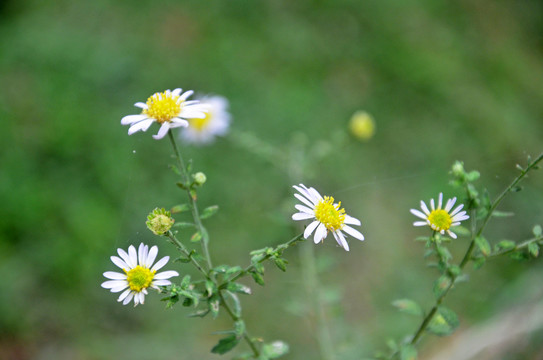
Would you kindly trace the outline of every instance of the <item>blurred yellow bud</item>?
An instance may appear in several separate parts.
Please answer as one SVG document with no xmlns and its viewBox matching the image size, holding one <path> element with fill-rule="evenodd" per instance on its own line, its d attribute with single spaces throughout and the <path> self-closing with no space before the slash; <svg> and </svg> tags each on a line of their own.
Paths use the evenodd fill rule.
<svg viewBox="0 0 543 360">
<path fill-rule="evenodd" d="M 370 139 L 374 136 L 375 132 L 375 122 L 371 115 L 364 111 L 358 111 L 354 113 L 349 122 L 349 130 L 353 136 L 360 140 L 366 141 Z"/>
<path fill-rule="evenodd" d="M 174 223 L 174 219 L 171 217 L 171 213 L 163 208 L 156 208 L 148 215 L 146 224 L 149 230 L 150 230 L 156 235 L 165 235 L 170 229 Z"/>
</svg>

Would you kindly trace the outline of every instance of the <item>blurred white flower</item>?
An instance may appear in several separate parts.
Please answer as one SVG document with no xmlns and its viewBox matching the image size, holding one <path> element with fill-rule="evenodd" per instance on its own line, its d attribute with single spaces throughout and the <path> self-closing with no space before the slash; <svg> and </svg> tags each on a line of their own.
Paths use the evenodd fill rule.
<svg viewBox="0 0 543 360">
<path fill-rule="evenodd" d="M 314 242 L 319 243 L 325 239 L 329 231 L 332 233 L 337 243 L 349 252 L 349 246 L 342 231 L 359 240 L 364 240 L 364 236 L 359 232 L 348 225 L 355 225 L 360 226 L 361 222 L 357 219 L 345 214 L 345 210 L 340 207 L 342 202 L 334 203 L 334 198 L 327 196 L 323 197 L 312 187 L 308 188 L 302 184 L 292 186 L 301 194 L 295 194 L 293 195 L 305 205 L 298 204 L 294 206 L 299 212 L 292 215 L 292 220 L 304 220 L 311 219 L 315 220 L 307 226 L 304 232 L 304 237 L 307 239 L 315 230 Z"/>
<path fill-rule="evenodd" d="M 209 97 L 204 97 L 199 99 L 201 105 L 206 106 L 205 110 L 205 117 L 201 118 L 193 118 L 189 119 L 189 126 L 182 129 L 180 136 L 183 141 L 197 145 L 204 145 L 213 142 L 216 136 L 222 136 L 226 134 L 230 125 L 231 117 L 230 113 L 228 111 L 228 102 L 226 98 L 219 96 L 211 96 Z"/>
<path fill-rule="evenodd" d="M 135 307 L 139 304 L 144 304 L 145 297 L 148 293 L 146 289 L 150 287 L 159 290 L 158 286 L 166 286 L 172 284 L 169 278 L 180 275 L 175 271 L 167 271 L 156 273 L 169 261 L 169 256 L 165 256 L 153 265 L 153 263 L 158 253 L 158 247 L 154 246 L 149 250 L 148 246 L 141 243 L 137 252 L 134 246 L 129 246 L 128 253 L 121 249 L 117 250 L 119 257 L 111 255 L 111 259 L 114 264 L 123 270 L 123 273 L 109 271 L 102 274 L 110 280 L 104 282 L 100 285 L 114 293 L 123 291 L 117 300 L 125 305 L 133 299 Z"/>
<path fill-rule="evenodd" d="M 466 213 L 466 211 L 460 211 L 464 205 L 462 204 L 457 207 L 452 211 L 451 210 L 456 201 L 456 197 L 448 200 L 444 209 L 442 209 L 443 197 L 443 193 L 439 194 L 437 209 L 435 206 L 434 198 L 430 200 L 430 204 L 431 212 L 428 208 L 425 203 L 421 200 L 421 208 L 423 212 L 415 209 L 411 209 L 410 212 L 414 215 L 424 220 L 425 221 L 418 221 L 414 222 L 413 226 L 430 226 L 433 230 L 442 234 L 446 231 L 451 238 L 455 239 L 457 238 L 456 234 L 449 230 L 451 227 L 459 225 L 461 221 L 469 219 L 469 217 Z"/>
<path fill-rule="evenodd" d="M 207 115 L 203 112 L 205 108 L 196 100 L 187 101 L 186 99 L 194 93 L 191 89 L 182 94 L 182 89 L 178 88 L 172 91 L 167 90 L 161 93 L 156 93 L 149 97 L 145 103 L 139 101 L 134 105 L 142 109 L 142 113 L 138 115 L 129 115 L 122 118 L 121 125 L 130 125 L 128 132 L 129 136 L 138 131 L 145 131 L 155 122 L 161 124 L 159 131 L 153 138 L 157 139 L 161 139 L 168 133 L 169 129 L 179 127 L 187 127 L 189 124 L 187 119 L 198 118 L 203 118 Z"/>
</svg>

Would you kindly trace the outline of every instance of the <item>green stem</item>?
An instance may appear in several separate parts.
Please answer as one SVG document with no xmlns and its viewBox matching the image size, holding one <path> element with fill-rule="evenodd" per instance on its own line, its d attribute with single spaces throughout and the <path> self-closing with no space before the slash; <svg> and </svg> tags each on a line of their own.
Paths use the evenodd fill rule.
<svg viewBox="0 0 543 360">
<path fill-rule="evenodd" d="M 319 280 L 316 265 L 316 261 L 313 244 L 308 243 L 304 246 L 300 247 L 300 257 L 302 264 L 302 272 L 307 294 L 316 313 L 318 333 L 317 338 L 322 357 L 326 360 L 332 360 L 336 359 L 334 352 L 332 339 L 328 323 Z"/>
<path fill-rule="evenodd" d="M 487 260 L 493 259 L 503 255 L 506 255 L 523 249 L 527 247 L 532 243 L 537 243 L 542 246 L 543 242 L 543 237 L 539 236 L 540 237 L 535 237 L 524 241 L 518 244 L 513 248 L 496 252 L 487 256 Z"/>
<path fill-rule="evenodd" d="M 208 279 L 210 279 L 209 273 L 207 272 L 191 254 L 188 250 L 174 235 L 171 231 L 168 231 L 168 232 L 167 236 L 171 243 L 175 245 L 181 253 L 183 253 L 202 274 Z"/>
<path fill-rule="evenodd" d="M 209 270 L 213 267 L 208 247 L 209 240 L 209 236 L 206 230 L 201 221 L 197 205 L 196 197 L 191 194 L 190 187 L 190 179 L 188 174 L 182 157 L 179 151 L 172 133 L 170 130 L 168 134 L 171 143 L 174 150 L 174 153 L 177 159 L 178 163 L 179 170 L 181 174 L 182 182 L 187 193 L 191 207 L 192 215 L 197 229 L 202 236 L 202 250 Z"/>
</svg>

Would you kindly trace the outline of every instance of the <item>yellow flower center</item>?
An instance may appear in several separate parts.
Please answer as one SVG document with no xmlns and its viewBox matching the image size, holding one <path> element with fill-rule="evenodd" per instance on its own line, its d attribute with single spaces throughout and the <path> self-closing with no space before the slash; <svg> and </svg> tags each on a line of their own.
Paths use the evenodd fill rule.
<svg viewBox="0 0 543 360">
<path fill-rule="evenodd" d="M 451 226 L 452 222 L 452 219 L 448 212 L 442 209 L 434 210 L 428 215 L 428 220 L 432 229 L 436 231 L 448 230 Z"/>
<path fill-rule="evenodd" d="M 146 104 L 148 108 L 144 109 L 142 113 L 147 115 L 151 118 L 156 119 L 158 123 L 163 123 L 167 121 L 171 121 L 174 117 L 178 116 L 181 111 L 183 101 L 179 101 L 180 96 L 174 95 L 170 92 L 164 92 L 160 93 L 156 93 L 148 98 Z"/>
<path fill-rule="evenodd" d="M 205 112 L 205 117 L 203 118 L 195 118 L 189 119 L 190 127 L 194 128 L 195 130 L 200 131 L 204 130 L 208 125 L 211 119 L 211 115 L 209 112 Z"/>
<path fill-rule="evenodd" d="M 150 269 L 144 268 L 139 265 L 127 272 L 125 271 L 127 275 L 127 280 L 129 284 L 130 289 L 137 292 L 140 292 L 150 286 L 156 272 L 157 271 L 151 271 Z"/>
<path fill-rule="evenodd" d="M 316 205 L 314 210 L 316 219 L 323 224 L 324 224 L 327 229 L 333 231 L 342 228 L 344 223 L 345 217 L 345 209 L 340 209 L 341 203 L 334 205 L 334 198 L 326 196 Z"/>
</svg>

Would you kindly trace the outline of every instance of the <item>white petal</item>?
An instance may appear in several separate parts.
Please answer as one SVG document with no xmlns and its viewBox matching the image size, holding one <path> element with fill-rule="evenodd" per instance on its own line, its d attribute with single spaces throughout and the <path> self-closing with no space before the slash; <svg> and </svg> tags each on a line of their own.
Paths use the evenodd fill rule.
<svg viewBox="0 0 543 360">
<path fill-rule="evenodd" d="M 307 188 L 302 184 L 299 185 L 301 186 L 298 186 L 294 185 L 293 188 L 294 188 L 302 195 L 312 203 L 312 205 L 308 205 L 311 207 L 317 204 L 319 199 L 318 198 L 314 198 L 309 192 Z"/>
<path fill-rule="evenodd" d="M 342 229 L 341 230 L 346 232 L 346 233 L 359 240 L 364 240 L 364 238 L 363 234 L 358 231 L 350 226 L 344 225 Z"/>
<path fill-rule="evenodd" d="M 187 127 L 189 126 L 189 122 L 187 120 L 179 118 L 173 118 L 170 123 L 170 129 L 172 128 L 183 127 Z"/>
<path fill-rule="evenodd" d="M 292 219 L 295 220 L 303 220 L 310 219 L 314 218 L 314 214 L 301 213 L 300 211 L 300 213 L 296 213 L 292 215 Z"/>
<path fill-rule="evenodd" d="M 206 117 L 207 115 L 206 113 L 198 110 L 190 109 L 183 109 L 179 115 L 178 116 L 188 119 L 197 118 L 202 119 Z"/>
<path fill-rule="evenodd" d="M 433 197 L 430 201 L 430 205 L 433 212 L 435 209 L 435 203 Z"/>
<path fill-rule="evenodd" d="M 122 301 L 130 294 L 131 290 L 129 287 L 128 289 L 123 292 L 119 297 L 117 301 L 120 302 Z"/>
<path fill-rule="evenodd" d="M 317 202 L 323 199 L 323 198 L 317 190 L 312 187 L 311 186 L 308 190 L 311 195 L 318 200 L 317 201 Z"/>
<path fill-rule="evenodd" d="M 344 223 L 347 224 L 351 225 L 355 225 L 360 226 L 361 224 L 360 220 L 350 216 L 346 214 L 345 217 Z"/>
<path fill-rule="evenodd" d="M 306 228 L 304 232 L 304 238 L 306 239 L 312 234 L 315 229 L 320 223 L 319 221 L 313 221 L 313 222 L 309 224 Z"/>
<path fill-rule="evenodd" d="M 312 202 L 301 195 L 299 194 L 294 194 L 295 197 L 302 202 L 308 206 L 312 208 L 316 207 L 315 206 Z"/>
<path fill-rule="evenodd" d="M 147 107 L 146 103 L 140 102 L 138 102 L 134 104 L 134 106 L 144 109 L 148 109 L 148 105 Z"/>
<path fill-rule="evenodd" d="M 417 221 L 412 224 L 415 226 L 424 226 L 428 225 L 428 223 L 424 221 Z"/>
<path fill-rule="evenodd" d="M 124 298 L 123 305 L 127 305 L 130 302 L 134 296 L 134 292 L 131 291 L 125 299 Z"/>
<path fill-rule="evenodd" d="M 143 305 L 145 300 L 145 294 L 142 292 L 140 292 L 139 295 L 139 303 Z"/>
<path fill-rule="evenodd" d="M 314 215 L 314 210 L 308 207 L 298 204 L 294 206 L 296 207 L 295 208 L 300 211 L 300 212 Z"/>
<path fill-rule="evenodd" d="M 168 279 L 172 277 L 179 276 L 179 273 L 175 271 L 163 271 L 165 272 L 157 273 L 154 277 L 154 279 L 161 280 Z"/>
<path fill-rule="evenodd" d="M 315 232 L 314 239 L 314 243 L 316 244 L 322 241 L 323 241 L 327 234 L 327 230 L 324 224 L 320 223 Z"/>
<path fill-rule="evenodd" d="M 168 132 L 170 128 L 170 126 L 168 122 L 164 122 L 160 128 L 157 134 L 152 136 L 154 139 L 158 140 L 163 138 Z"/>
<path fill-rule="evenodd" d="M 121 124 L 123 125 L 127 125 L 138 122 L 144 120 L 148 118 L 148 116 L 144 114 L 140 114 L 136 115 L 130 115 L 126 116 L 121 119 Z"/>
<path fill-rule="evenodd" d="M 162 279 L 163 280 L 154 280 L 152 284 L 152 285 L 159 286 L 166 286 L 171 285 L 171 281 Z"/>
<path fill-rule="evenodd" d="M 143 256 L 144 256 L 145 245 L 142 243 L 141 242 L 138 248 L 138 264 L 143 266 L 145 258 L 144 260 Z"/>
<path fill-rule="evenodd" d="M 453 210 L 450 214 L 450 216 L 453 216 L 459 212 L 463 208 L 464 204 L 460 204 L 458 207 Z"/>
<path fill-rule="evenodd" d="M 129 263 L 134 269 L 137 265 L 137 253 L 135 247 L 132 245 L 130 245 L 128 251 L 129 259 Z"/>
<path fill-rule="evenodd" d="M 158 253 L 158 248 L 156 245 L 152 247 L 151 248 L 145 261 L 145 266 L 146 268 L 150 268 L 155 260 Z"/>
<path fill-rule="evenodd" d="M 430 214 L 430 212 L 428 208 L 424 202 L 422 200 L 421 202 L 421 208 L 427 216 L 428 215 Z"/>
<path fill-rule="evenodd" d="M 116 256 L 111 256 L 110 258 L 113 263 L 120 268 L 123 269 L 127 270 L 130 269 L 130 266 L 124 261 L 120 258 Z"/>
<path fill-rule="evenodd" d="M 129 269 L 131 269 L 136 266 L 132 264 L 130 260 L 130 258 L 127 252 L 122 249 L 118 248 L 117 251 L 117 252 L 122 259 L 128 266 Z"/>
<path fill-rule="evenodd" d="M 126 274 L 119 273 L 110 271 L 103 273 L 103 276 L 109 279 L 118 280 L 126 280 L 127 278 Z"/>
<path fill-rule="evenodd" d="M 180 96 L 180 99 L 184 101 L 185 100 L 193 94 L 194 92 L 193 90 L 189 90 L 187 91 Z"/>
<path fill-rule="evenodd" d="M 454 205 L 456 201 L 456 197 L 453 198 L 448 200 L 446 206 L 444 210 L 447 212 L 451 211 L 450 210 Z"/>
<path fill-rule="evenodd" d="M 439 196 L 438 205 L 438 209 L 441 209 L 442 207 L 443 197 L 443 193 L 440 193 Z"/>
<path fill-rule="evenodd" d="M 142 121 L 141 121 L 134 124 L 130 127 L 128 131 L 128 135 L 131 135 L 139 131 L 143 131 L 143 132 L 147 131 L 150 126 L 152 125 L 155 120 L 153 119 L 147 119 Z"/>
<path fill-rule="evenodd" d="M 102 287 L 106 289 L 110 289 L 117 288 L 121 286 L 128 286 L 128 282 L 125 280 L 109 280 L 102 283 L 101 286 Z"/>
<path fill-rule="evenodd" d="M 457 235 L 449 230 L 447 230 L 447 232 L 451 238 L 456 239 L 457 239 Z"/>
<path fill-rule="evenodd" d="M 180 95 L 182 91 L 182 89 L 181 88 L 177 88 L 172 91 L 172 96 L 175 97 Z"/>
<path fill-rule="evenodd" d="M 163 267 L 169 260 L 169 256 L 165 256 L 156 263 L 151 269 L 153 271 L 157 271 Z"/>
<path fill-rule="evenodd" d="M 349 251 L 349 246 L 342 232 L 340 231 L 336 231 L 338 237 L 340 241 L 340 245 L 347 251 Z"/>
<path fill-rule="evenodd" d="M 427 215 L 426 215 L 419 211 L 415 209 L 410 209 L 410 212 L 414 215 L 418 217 L 423 219 L 427 219 Z"/>
</svg>

